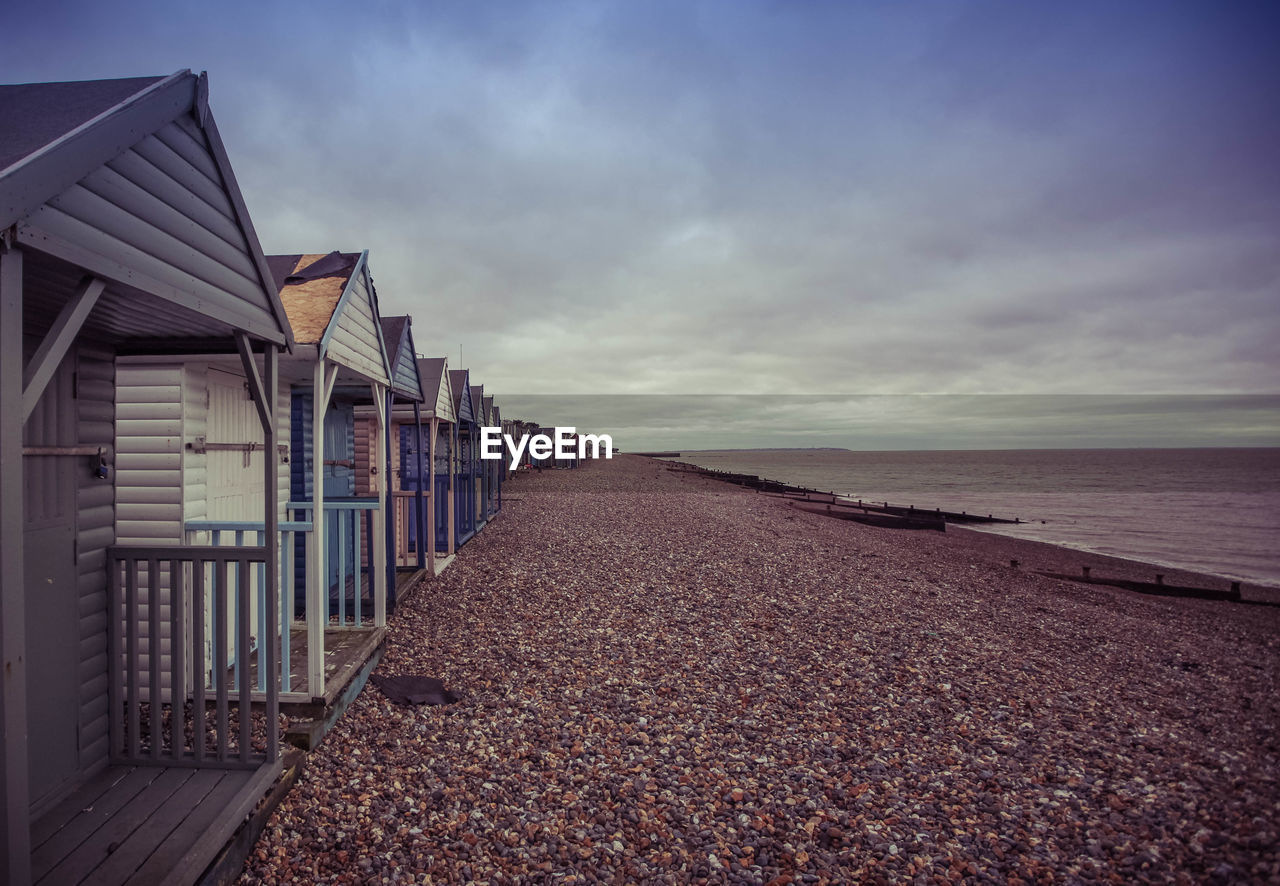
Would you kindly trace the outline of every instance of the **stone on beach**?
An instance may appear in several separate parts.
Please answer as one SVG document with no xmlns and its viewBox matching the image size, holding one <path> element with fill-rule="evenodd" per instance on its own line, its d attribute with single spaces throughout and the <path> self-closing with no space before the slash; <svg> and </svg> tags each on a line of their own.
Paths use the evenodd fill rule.
<svg viewBox="0 0 1280 886">
<path fill-rule="evenodd" d="M 519 494 L 438 579 L 426 583 L 392 618 L 380 675 L 436 674 L 462 698 L 445 707 L 401 707 L 367 688 L 316 752 L 247 861 L 241 882 L 659 882 L 1115 881 L 1264 882 L 1280 878 L 1277 842 L 1280 609 L 1160 598 L 1072 585 L 1009 568 L 1010 543 L 973 533 L 903 533 L 797 513 L 778 500 L 701 479 L 676 477 L 651 459 L 622 458 L 515 480 Z"/>
</svg>

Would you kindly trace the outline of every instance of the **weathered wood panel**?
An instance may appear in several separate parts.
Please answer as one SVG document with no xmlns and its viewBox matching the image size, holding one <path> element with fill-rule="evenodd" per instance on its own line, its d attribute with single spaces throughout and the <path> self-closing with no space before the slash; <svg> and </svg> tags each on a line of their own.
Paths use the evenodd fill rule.
<svg viewBox="0 0 1280 886">
<path fill-rule="evenodd" d="M 355 495 L 372 495 L 376 488 L 373 473 L 381 461 L 377 456 L 375 444 L 375 422 L 371 417 L 357 417 L 354 428 L 355 478 Z"/>
<path fill-rule="evenodd" d="M 379 320 L 364 270 L 359 268 L 351 280 L 351 293 L 331 326 L 332 332 L 328 344 L 327 356 L 334 361 L 357 371 L 374 381 L 387 384 L 389 377 L 380 340 Z"/>
</svg>

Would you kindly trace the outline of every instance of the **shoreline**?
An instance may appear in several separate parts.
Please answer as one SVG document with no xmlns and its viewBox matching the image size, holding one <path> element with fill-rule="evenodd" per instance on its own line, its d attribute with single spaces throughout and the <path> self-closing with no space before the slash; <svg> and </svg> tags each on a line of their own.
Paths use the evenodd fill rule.
<svg viewBox="0 0 1280 886">
<path fill-rule="evenodd" d="M 1029 539 L 1003 533 L 999 528 L 980 529 L 981 523 L 948 522 L 946 532 L 974 532 L 1028 545 L 1027 552 L 1039 560 L 1055 563 L 1059 568 L 1040 567 L 1047 571 L 1078 572 L 1081 565 L 1100 564 L 1114 572 L 1113 577 L 1136 581 L 1151 581 L 1154 574 L 1164 574 L 1168 584 L 1187 584 L 1220 590 L 1228 590 L 1233 582 L 1239 582 L 1244 599 L 1270 603 L 1280 603 L 1280 581 L 1273 582 L 1209 572 L 1177 564 L 1115 554 L 1107 554 L 1061 542 Z M 738 485 L 727 477 L 740 475 L 718 469 L 709 469 L 693 463 L 664 458 L 654 460 L 662 463 L 679 465 L 697 470 L 699 476 L 732 486 Z M 781 481 L 760 477 L 761 482 L 771 488 L 783 487 L 799 492 L 806 491 L 828 494 L 817 490 L 810 490 Z M 1059 549 L 1064 555 L 1056 557 L 1047 556 L 1039 547 Z M 848 502 L 858 501 L 853 496 L 842 493 L 833 493 L 836 497 Z M 907 505 L 890 501 L 891 505 L 904 509 Z M 919 508 L 922 514 L 929 514 L 929 508 Z M 867 500 L 872 506 L 881 499 Z M 1012 553 L 1009 559 L 1023 559 Z M 726 477 L 716 477 L 717 473 L 726 473 Z M 1009 545 L 1010 552 L 1015 551 L 1015 545 Z"/>
<path fill-rule="evenodd" d="M 436 676 L 462 700 L 444 707 L 399 707 L 369 687 L 307 761 L 306 771 L 264 831 L 240 880 L 243 884 L 363 880 L 442 883 L 741 882 L 759 883 L 1124 881 L 1268 882 L 1280 877 L 1280 837 L 1273 819 L 1280 755 L 1273 724 L 1280 719 L 1280 609 L 1135 594 L 1051 579 L 1007 566 L 1008 542 L 1025 558 L 1061 556 L 1062 548 L 978 532 L 899 532 L 795 511 L 780 500 L 625 458 L 518 478 L 502 514 L 391 617 L 380 674 Z"/>
</svg>

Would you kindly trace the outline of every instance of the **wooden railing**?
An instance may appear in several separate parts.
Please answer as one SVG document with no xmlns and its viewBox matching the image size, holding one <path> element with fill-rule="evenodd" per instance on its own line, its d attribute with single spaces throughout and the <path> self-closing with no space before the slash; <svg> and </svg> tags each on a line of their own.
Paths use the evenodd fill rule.
<svg viewBox="0 0 1280 886">
<path fill-rule="evenodd" d="M 326 544 L 327 560 L 327 574 L 322 584 L 328 591 L 322 594 L 323 620 L 327 624 L 332 614 L 332 607 L 336 607 L 338 626 L 347 626 L 348 602 L 353 610 L 352 624 L 363 627 L 363 599 L 373 600 L 373 569 L 362 568 L 362 563 L 376 563 L 375 551 L 384 541 L 374 539 L 373 515 L 379 508 L 378 498 L 343 497 L 325 499 L 323 503 L 325 531 L 331 533 L 335 544 Z M 286 506 L 296 519 L 313 520 L 314 504 L 306 501 L 290 501 Z"/>
<path fill-rule="evenodd" d="M 211 766 L 221 768 L 251 768 L 278 758 L 278 686 L 275 680 L 266 681 L 265 716 L 260 727 L 259 748 L 254 747 L 251 667 L 243 666 L 233 675 L 228 665 L 228 632 L 233 632 L 238 650 L 250 649 L 251 573 L 268 562 L 269 548 L 262 546 L 116 546 L 107 550 L 110 577 L 109 684 L 111 757 L 117 762 L 132 764 Z M 258 647 L 259 670 L 276 673 L 276 643 L 263 641 Z M 270 587 L 264 618 L 264 636 L 273 638 L 277 632 L 273 591 Z M 231 723 L 232 706 L 238 723 Z M 205 646 L 212 648 L 206 663 Z"/>
<path fill-rule="evenodd" d="M 289 691 L 293 684 L 290 626 L 295 622 L 296 575 L 291 562 L 297 538 L 302 537 L 304 546 L 311 544 L 312 523 L 303 521 L 280 521 L 279 525 L 279 599 L 280 691 Z M 247 539 L 261 547 L 265 542 L 265 527 L 263 521 L 189 521 L 184 524 L 187 545 L 245 546 Z M 238 636 L 231 638 L 230 665 L 234 671 L 234 678 L 238 683 L 242 662 L 247 665 L 265 625 L 268 592 L 265 579 L 265 564 L 260 564 L 250 573 L 251 605 L 248 611 L 251 624 L 249 648 L 242 647 Z M 256 692 L 266 693 L 268 671 L 259 666 L 256 679 Z M 228 615 L 232 619 L 238 618 L 240 611 L 237 601 Z"/>
</svg>

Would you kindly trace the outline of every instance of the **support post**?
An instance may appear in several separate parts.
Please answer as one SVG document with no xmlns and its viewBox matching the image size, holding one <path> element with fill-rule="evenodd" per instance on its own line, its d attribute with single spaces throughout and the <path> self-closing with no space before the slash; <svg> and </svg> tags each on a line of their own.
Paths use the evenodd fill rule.
<svg viewBox="0 0 1280 886">
<path fill-rule="evenodd" d="M 31 876 L 30 861 L 27 692 L 22 445 L 23 422 L 12 420 L 23 413 L 23 253 L 6 241 L 0 242 L 0 416 L 8 417 L 0 423 L 0 798 L 0 857 L 3 861 L 0 881 L 15 884 L 28 884 Z"/>
<path fill-rule="evenodd" d="M 382 627 L 386 625 L 387 599 L 387 573 L 386 564 L 370 563 L 370 572 L 373 578 L 374 620 L 375 626 Z M 386 390 L 382 385 L 372 384 L 373 390 L 377 424 L 376 451 L 383 451 L 386 447 L 387 423 L 387 404 L 388 400 Z M 385 538 L 386 532 L 387 485 L 386 480 L 387 471 L 385 466 L 380 476 L 377 491 L 378 504 L 373 516 L 372 534 L 374 539 Z M 375 559 L 380 549 L 385 558 L 386 547 L 375 544 L 373 548 Z"/>
<path fill-rule="evenodd" d="M 384 521 L 386 528 L 384 535 L 386 581 L 388 597 L 388 607 L 393 612 L 396 604 L 396 579 L 398 559 L 396 547 L 398 508 L 392 508 L 392 512 L 387 514 Z M 395 395 L 388 387 L 385 394 L 383 441 L 383 464 L 380 487 L 384 490 L 383 497 L 389 508 L 394 504 L 394 489 L 392 483 L 392 435 L 389 430 L 392 420 Z M 407 524 L 404 529 L 407 535 Z"/>
<path fill-rule="evenodd" d="M 430 511 L 426 505 L 431 500 L 428 495 L 423 494 L 433 492 L 433 487 L 428 484 L 424 490 L 424 483 L 428 483 L 428 477 L 424 474 L 423 439 L 421 419 L 421 404 L 415 402 L 413 406 L 414 416 L 414 438 L 416 489 L 414 503 L 416 518 L 416 535 L 415 539 L 416 555 L 416 564 L 419 569 L 430 566 L 434 576 L 434 518 L 432 514 L 432 531 L 428 532 L 425 525 Z M 429 539 L 431 547 L 431 553 L 426 552 L 425 545 Z"/>
<path fill-rule="evenodd" d="M 447 510 L 448 535 L 447 542 L 449 555 L 453 555 L 456 550 L 458 491 L 457 476 L 460 466 L 460 462 L 458 454 L 458 429 L 459 422 L 455 421 L 450 432 L 451 442 L 448 477 L 449 499 Z"/>
<path fill-rule="evenodd" d="M 314 698 L 323 696 L 325 689 L 324 675 L 326 619 L 325 615 L 328 592 L 328 568 L 327 531 L 324 508 L 324 421 L 337 370 L 336 366 L 328 368 L 324 359 L 319 357 L 314 370 L 313 390 L 312 463 L 310 471 L 312 478 L 312 535 L 306 574 L 307 605 L 306 609 L 308 690 Z"/>
<path fill-rule="evenodd" d="M 426 477 L 428 494 L 422 524 L 427 556 L 426 563 L 433 578 L 436 573 L 436 533 L 435 529 L 436 513 L 439 504 L 436 500 L 435 471 L 436 439 L 437 418 L 433 415 L 429 425 L 429 441 L 426 447 L 426 459 L 429 466 L 424 468 L 422 461 L 424 455 L 421 443 L 422 433 L 422 424 L 418 422 L 419 446 L 419 477 Z"/>
<path fill-rule="evenodd" d="M 263 391 L 266 409 L 264 420 L 264 482 L 265 504 L 264 510 L 266 559 L 265 570 L 266 622 L 260 647 L 261 667 L 265 668 L 267 676 L 266 712 L 268 760 L 273 762 L 279 757 L 279 695 L 282 673 L 287 673 L 276 660 L 277 650 L 282 657 L 287 646 L 282 642 L 277 646 L 276 639 L 282 630 L 288 631 L 290 626 L 279 624 L 281 584 L 279 572 L 280 568 L 278 454 L 278 349 L 268 342 L 264 354 Z M 290 687 L 286 685 L 282 688 L 288 691 Z"/>
</svg>

